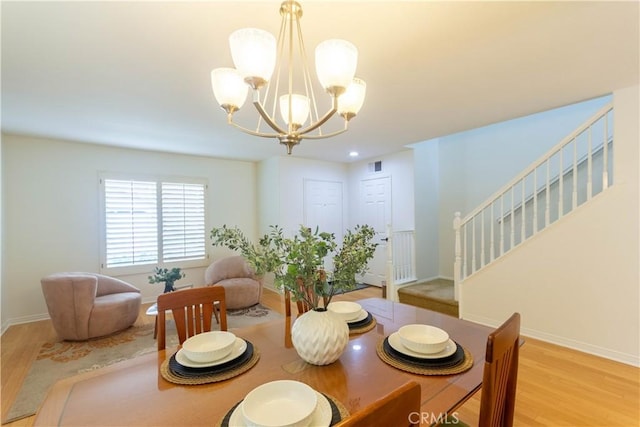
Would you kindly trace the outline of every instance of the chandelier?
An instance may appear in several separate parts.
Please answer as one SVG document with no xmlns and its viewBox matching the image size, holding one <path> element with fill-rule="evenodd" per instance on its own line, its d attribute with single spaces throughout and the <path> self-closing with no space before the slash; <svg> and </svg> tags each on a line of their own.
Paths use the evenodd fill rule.
<svg viewBox="0 0 640 427">
<path fill-rule="evenodd" d="M 330 97 L 330 108 L 320 117 L 307 63 L 307 57 L 300 24 L 302 9 L 299 2 L 288 0 L 280 5 L 281 24 L 277 40 L 271 33 L 255 28 L 240 29 L 232 33 L 228 39 L 235 68 L 216 68 L 211 73 L 212 86 L 215 98 L 227 115 L 227 123 L 246 133 L 259 137 L 276 138 L 287 147 L 287 153 L 291 154 L 293 147 L 303 139 L 324 139 L 346 132 L 350 120 L 355 117 L 362 106 L 366 90 L 366 82 L 354 77 L 357 64 L 358 49 L 348 41 L 336 39 L 326 40 L 317 46 L 315 52 L 316 73 L 321 86 Z M 249 87 L 253 92 L 252 102 L 258 114 L 255 130 L 242 126 L 233 121 L 234 113 L 240 109 L 246 100 Z M 344 128 L 324 134 L 321 127 L 337 112 L 344 120 Z M 276 106 L 278 106 L 282 120 L 279 124 L 276 118 Z M 262 130 L 265 124 L 268 128 L 266 132 Z"/>
</svg>

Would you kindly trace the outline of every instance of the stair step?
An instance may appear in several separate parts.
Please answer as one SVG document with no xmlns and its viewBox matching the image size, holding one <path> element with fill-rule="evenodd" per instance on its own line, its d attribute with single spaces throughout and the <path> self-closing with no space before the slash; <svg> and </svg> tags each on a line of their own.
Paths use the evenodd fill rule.
<svg viewBox="0 0 640 427">
<path fill-rule="evenodd" d="M 454 286 L 453 281 L 445 279 L 435 279 L 430 281 L 407 286 L 398 289 L 398 296 L 400 302 L 436 311 L 453 316 L 458 317 L 458 303 L 454 298 Z"/>
</svg>

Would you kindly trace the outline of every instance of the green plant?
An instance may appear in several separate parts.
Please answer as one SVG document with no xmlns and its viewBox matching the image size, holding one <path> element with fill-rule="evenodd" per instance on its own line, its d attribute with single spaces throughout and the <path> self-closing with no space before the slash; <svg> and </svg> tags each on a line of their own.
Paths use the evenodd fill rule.
<svg viewBox="0 0 640 427">
<path fill-rule="evenodd" d="M 356 284 L 356 275 L 364 274 L 367 270 L 367 263 L 373 256 L 377 244 L 371 242 L 376 232 L 369 225 L 357 226 L 353 231 L 347 230 L 340 248 L 333 234 L 300 226 L 298 233 L 291 238 L 285 238 L 282 229 L 277 226 L 271 226 L 269 232 L 259 239 L 258 244 L 254 245 L 237 227 L 230 228 L 225 225 L 211 231 L 212 244 L 239 251 L 255 269 L 257 275 L 263 275 L 268 272 L 273 272 L 275 276 L 275 284 L 278 289 L 289 290 L 294 301 L 303 301 L 314 309 L 321 309 L 324 303 L 328 304 L 336 293 L 353 289 Z M 329 272 L 325 268 L 325 258 L 332 255 L 333 267 Z"/>
<path fill-rule="evenodd" d="M 165 283 L 164 293 L 175 291 L 174 286 L 174 282 L 186 276 L 186 274 L 182 273 L 180 268 L 175 267 L 170 270 L 166 268 L 155 267 L 154 271 L 154 275 L 148 276 L 149 284 L 160 283 Z"/>
</svg>

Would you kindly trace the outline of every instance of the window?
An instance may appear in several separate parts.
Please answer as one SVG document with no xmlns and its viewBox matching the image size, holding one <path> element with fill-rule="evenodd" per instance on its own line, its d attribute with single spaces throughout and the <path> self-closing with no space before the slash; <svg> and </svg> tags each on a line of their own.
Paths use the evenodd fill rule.
<svg viewBox="0 0 640 427">
<path fill-rule="evenodd" d="M 189 180 L 158 180 L 146 179 L 136 180 L 101 177 L 103 211 L 103 231 L 102 246 L 103 254 L 102 269 L 125 268 L 163 264 L 175 262 L 206 260 L 205 235 L 205 208 L 206 182 Z"/>
</svg>

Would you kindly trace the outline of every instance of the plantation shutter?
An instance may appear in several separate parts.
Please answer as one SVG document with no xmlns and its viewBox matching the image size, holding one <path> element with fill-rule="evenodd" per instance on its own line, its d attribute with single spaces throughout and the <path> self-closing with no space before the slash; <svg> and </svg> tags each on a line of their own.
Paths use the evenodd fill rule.
<svg viewBox="0 0 640 427">
<path fill-rule="evenodd" d="M 115 180 L 108 179 L 104 181 L 105 203 L 106 253 L 106 267 L 115 267 L 154 263 L 158 262 L 157 213 L 157 186 L 155 182 Z"/>
<path fill-rule="evenodd" d="M 175 183 L 163 182 L 161 186 L 162 202 L 162 257 L 164 262 L 180 260 L 201 259 L 205 257 L 205 185 L 189 183 Z"/>
</svg>

